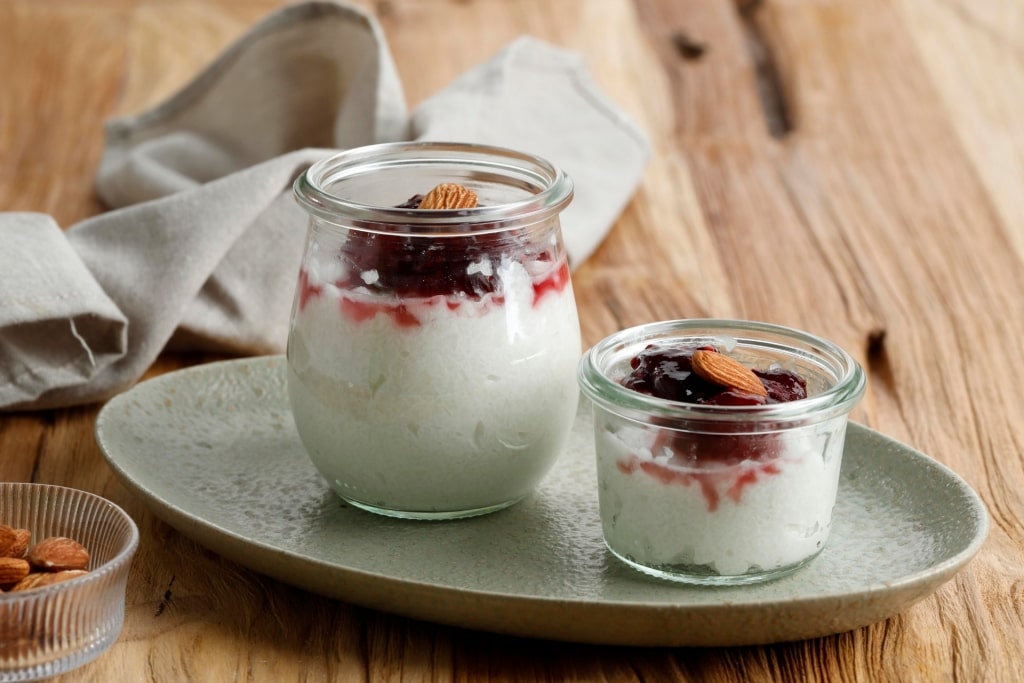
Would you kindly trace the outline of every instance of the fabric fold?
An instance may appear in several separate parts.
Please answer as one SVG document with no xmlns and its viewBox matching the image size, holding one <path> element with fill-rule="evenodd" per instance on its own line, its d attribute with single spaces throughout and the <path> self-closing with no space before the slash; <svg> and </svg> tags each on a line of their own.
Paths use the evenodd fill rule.
<svg viewBox="0 0 1024 683">
<path fill-rule="evenodd" d="M 291 151 L 307 148 L 346 148 L 407 138 L 408 118 L 403 90 L 384 36 L 375 18 L 357 7 L 338 3 L 317 1 L 288 6 L 260 21 L 179 92 L 143 114 L 115 119 L 106 123 L 106 147 L 97 173 L 96 190 L 106 205 L 116 208 L 187 190 L 206 182 Z"/>
<path fill-rule="evenodd" d="M 128 319 L 102 288 L 51 217 L 33 213 L 4 213 L 0 233 L 0 273 L 3 279 L 0 303 L 0 405 L 16 405 L 37 400 L 53 387 L 86 384 L 104 374 L 126 351 Z"/>
</svg>

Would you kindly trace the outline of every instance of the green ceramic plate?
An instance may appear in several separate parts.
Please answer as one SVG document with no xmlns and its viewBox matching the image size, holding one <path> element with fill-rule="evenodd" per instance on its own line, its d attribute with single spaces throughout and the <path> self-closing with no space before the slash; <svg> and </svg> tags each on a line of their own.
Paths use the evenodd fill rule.
<svg viewBox="0 0 1024 683">
<path fill-rule="evenodd" d="M 151 379 L 108 402 L 95 424 L 98 443 L 121 480 L 170 525 L 224 556 L 287 583 L 351 603 L 436 622 L 515 635 L 593 643 L 633 645 L 740 645 L 802 639 L 845 631 L 890 617 L 933 592 L 971 559 L 984 541 L 989 520 L 978 496 L 953 472 L 926 456 L 862 426 L 850 424 L 832 536 L 823 554 L 794 575 L 766 584 L 735 588 L 685 587 L 648 578 L 622 565 L 605 550 L 600 529 L 589 405 L 581 409 L 568 450 L 534 495 L 504 512 L 459 521 L 419 522 L 382 518 L 344 505 L 331 493 L 306 456 L 294 428 L 287 399 L 284 358 L 277 356 L 229 361 L 195 367 Z"/>
</svg>

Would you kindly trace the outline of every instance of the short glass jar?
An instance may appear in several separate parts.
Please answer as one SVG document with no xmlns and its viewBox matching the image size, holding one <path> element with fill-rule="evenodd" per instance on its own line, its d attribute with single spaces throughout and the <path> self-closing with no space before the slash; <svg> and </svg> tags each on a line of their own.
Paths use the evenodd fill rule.
<svg viewBox="0 0 1024 683">
<path fill-rule="evenodd" d="M 736 585 L 759 582 L 789 574 L 822 552 L 830 532 L 849 413 L 862 396 L 866 385 L 863 371 L 852 357 L 833 343 L 799 330 L 757 322 L 691 319 L 646 324 L 613 334 L 592 347 L 580 360 L 578 380 L 584 393 L 593 401 L 601 520 L 606 544 L 612 553 L 641 572 L 689 584 Z M 622 382 L 631 372 L 631 362 L 651 344 L 658 348 L 713 347 L 754 370 L 787 369 L 806 380 L 807 396 L 798 400 L 758 405 L 710 405 L 663 399 L 624 387 Z"/>
<path fill-rule="evenodd" d="M 394 517 L 444 519 L 482 514 L 507 507 L 532 492 L 565 446 L 574 419 L 579 394 L 575 375 L 581 344 L 576 308 L 558 216 L 572 198 L 572 182 L 558 168 L 538 157 L 502 148 L 452 143 L 394 143 L 354 149 L 314 164 L 295 184 L 296 198 L 311 216 L 292 317 L 287 351 L 289 396 L 298 432 L 315 466 L 338 495 L 359 508 Z M 442 183 L 456 183 L 475 192 L 480 202 L 476 208 L 427 210 L 415 208 L 416 198 Z"/>
</svg>

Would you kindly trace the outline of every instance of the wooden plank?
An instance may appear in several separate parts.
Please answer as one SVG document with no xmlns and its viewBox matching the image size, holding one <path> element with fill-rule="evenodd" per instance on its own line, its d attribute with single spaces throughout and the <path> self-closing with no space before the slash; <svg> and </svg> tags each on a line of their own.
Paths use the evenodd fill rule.
<svg viewBox="0 0 1024 683">
<path fill-rule="evenodd" d="M 97 406 L 1 417 L 0 477 L 69 484 L 107 495 L 137 518 L 144 534 L 130 583 L 126 629 L 113 649 L 79 673 L 87 680 L 691 680 L 711 681 L 1014 680 L 1024 651 L 1024 498 L 1024 443 L 1019 406 L 1024 405 L 1024 362 L 1016 350 L 1024 333 L 1020 296 L 1024 289 L 1024 119 L 1018 115 L 1024 83 L 1024 7 L 1012 0 L 865 3 L 854 0 L 774 0 L 751 4 L 720 0 L 474 0 L 386 0 L 360 3 L 379 15 L 412 106 L 525 32 L 581 52 L 602 88 L 651 134 L 654 155 L 638 192 L 601 248 L 573 277 L 587 344 L 616 329 L 656 319 L 704 316 L 750 317 L 795 325 L 828 336 L 854 352 L 870 373 L 870 392 L 855 417 L 918 447 L 962 474 L 981 493 L 994 519 L 990 540 L 974 563 L 938 593 L 891 620 L 852 632 L 807 642 L 726 650 L 617 649 L 525 641 L 412 621 L 319 598 L 248 571 L 200 547 L 160 523 L 111 476 L 91 436 Z M 50 212 L 64 226 L 102 210 L 90 190 L 106 118 L 141 111 L 171 94 L 257 20 L 282 3 L 275 0 L 5 0 L 0 6 L 0 209 Z M 212 358 L 164 356 L 151 375 Z"/>
<path fill-rule="evenodd" d="M 0 108 L 0 205 L 6 210 L 40 211 L 52 214 L 63 226 L 102 209 L 91 194 L 93 174 L 102 149 L 102 137 L 97 134 L 104 117 L 111 111 L 118 96 L 126 49 L 121 39 L 130 21 L 131 2 L 117 2 L 90 8 L 75 3 L 35 3 L 28 0 L 10 0 L 0 5 L 0 22 L 5 37 L 0 43 L 0 64 L 4 65 L 3 94 Z"/>
</svg>

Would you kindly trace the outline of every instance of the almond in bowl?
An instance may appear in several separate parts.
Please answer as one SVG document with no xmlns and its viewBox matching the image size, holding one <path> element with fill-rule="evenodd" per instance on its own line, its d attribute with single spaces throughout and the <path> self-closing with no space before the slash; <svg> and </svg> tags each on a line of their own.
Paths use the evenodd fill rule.
<svg viewBox="0 0 1024 683">
<path fill-rule="evenodd" d="M 123 626 L 126 582 L 132 558 L 138 543 L 138 530 L 132 519 L 120 508 L 104 498 L 83 491 L 51 485 L 0 482 L 0 680 L 33 680 L 65 673 L 95 659 L 115 642 Z"/>
<path fill-rule="evenodd" d="M 17 592 L 53 584 L 86 574 L 91 555 L 84 546 L 73 539 L 65 537 L 48 537 L 31 546 L 32 533 L 27 529 L 15 529 L 0 522 L 0 592 Z M 2 543 L 6 538 L 15 539 L 13 543 Z"/>
</svg>

